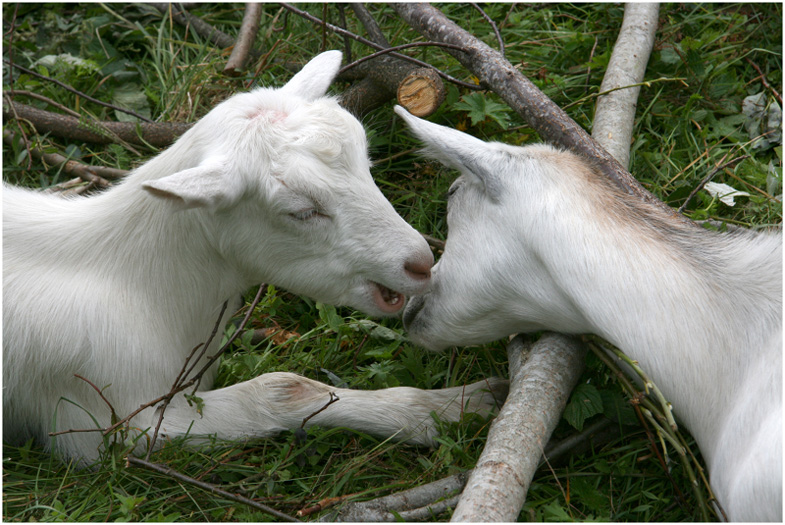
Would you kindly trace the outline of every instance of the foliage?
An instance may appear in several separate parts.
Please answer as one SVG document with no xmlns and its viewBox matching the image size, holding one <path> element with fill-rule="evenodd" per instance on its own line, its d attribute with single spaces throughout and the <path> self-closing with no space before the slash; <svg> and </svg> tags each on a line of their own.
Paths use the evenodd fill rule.
<svg viewBox="0 0 785 525">
<path fill-rule="evenodd" d="M 683 204 L 690 191 L 718 165 L 746 154 L 750 156 L 731 169 L 721 170 L 713 179 L 749 193 L 732 207 L 702 191 L 686 206 L 688 216 L 758 228 L 781 224 L 782 146 L 771 135 L 766 145 L 757 139 L 774 105 L 773 89 L 782 92 L 782 5 L 774 4 L 662 4 L 659 32 L 639 100 L 630 170 L 652 191 L 675 208 Z M 145 4 L 18 4 L 4 6 L 4 58 L 59 80 L 97 99 L 145 112 L 155 121 L 193 121 L 222 99 L 253 84 L 281 86 L 291 75 L 288 64 L 306 61 L 324 47 L 345 49 L 342 38 L 325 34 L 274 4 L 265 4 L 257 45 L 262 52 L 242 78 L 226 78 L 220 73 L 227 54 Z M 222 443 L 196 448 L 175 443 L 154 454 L 153 460 L 291 514 L 324 498 L 351 495 L 367 499 L 420 484 L 472 467 L 482 448 L 488 422 L 469 417 L 459 424 L 444 424 L 438 448 L 410 447 L 343 430 L 310 429 L 305 439 L 292 433 L 243 445 Z M 507 374 L 502 344 L 430 354 L 407 343 L 399 320 L 369 320 L 359 313 L 299 298 L 270 286 L 252 319 L 254 329 L 273 328 L 274 334 L 257 344 L 248 333 L 241 337 L 221 364 L 217 386 L 233 384 L 269 371 L 293 371 L 324 382 L 368 390 L 401 385 L 435 389 Z M 586 372 L 554 437 L 563 438 L 604 415 L 613 420 L 619 437 L 538 472 L 520 519 L 535 521 L 609 520 L 630 521 L 681 521 L 695 519 L 687 478 L 678 465 L 656 461 L 650 444 L 611 373 L 590 354 Z M 58 462 L 33 443 L 3 447 L 3 519 L 11 521 L 193 521 L 268 520 L 263 514 L 110 457 L 93 472 Z M 488 4 L 483 7 L 501 29 L 508 59 L 579 123 L 590 130 L 595 99 L 623 16 L 622 4 Z M 387 106 L 366 117 L 376 181 L 402 216 L 421 232 L 446 238 L 445 195 L 454 174 L 405 151 L 419 147 Z M 87 163 L 130 169 L 157 152 L 116 143 L 105 147 L 34 135 L 26 124 L 7 119 L 3 129 L 17 133 L 14 142 L 4 145 L 4 180 L 33 187 L 48 187 L 63 181 L 62 173 L 29 159 L 21 131 L 37 146 Z M 447 101 L 431 120 L 464 129 L 481 138 L 519 144 L 537 140 L 537 135 L 494 94 L 449 86 Z M 121 113 L 3 64 L 3 89 L 34 92 L 97 120 L 121 118 Z M 243 13 L 242 4 L 200 4 L 191 11 L 228 34 L 236 35 Z M 447 15 L 492 46 L 498 46 L 493 30 L 471 4 L 440 5 Z M 382 4 L 368 5 L 393 46 L 421 39 Z M 419 48 L 412 54 L 469 83 L 471 75 L 440 49 Z M 339 19 L 336 6 L 308 6 L 314 15 Z M 348 30 L 364 35 L 361 24 L 346 10 Z M 15 99 L 47 110 L 53 107 L 18 93 Z M 744 115 L 744 100 L 751 95 L 761 110 Z M 353 57 L 370 51 L 351 41 Z M 338 81 L 336 93 L 347 87 Z"/>
</svg>

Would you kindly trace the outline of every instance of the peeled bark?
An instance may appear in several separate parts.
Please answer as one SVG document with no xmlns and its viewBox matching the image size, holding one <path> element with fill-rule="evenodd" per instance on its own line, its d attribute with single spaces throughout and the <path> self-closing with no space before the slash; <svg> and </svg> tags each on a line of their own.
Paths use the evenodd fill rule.
<svg viewBox="0 0 785 525">
<path fill-rule="evenodd" d="M 629 166 L 630 147 L 640 86 L 622 88 L 643 82 L 647 64 L 652 49 L 657 26 L 659 3 L 626 3 L 622 26 L 600 88 L 600 92 L 613 91 L 598 98 L 592 130 L 592 136 L 625 168 Z"/>
</svg>

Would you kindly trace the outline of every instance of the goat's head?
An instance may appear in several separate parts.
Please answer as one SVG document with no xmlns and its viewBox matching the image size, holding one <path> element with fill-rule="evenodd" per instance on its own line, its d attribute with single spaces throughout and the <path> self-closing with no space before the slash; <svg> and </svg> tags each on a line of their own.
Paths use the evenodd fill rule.
<svg viewBox="0 0 785 525">
<path fill-rule="evenodd" d="M 574 155 L 543 145 L 516 147 L 499 143 L 486 143 L 467 134 L 414 117 L 398 106 L 396 111 L 426 146 L 424 153 L 461 172 L 449 190 L 447 219 L 449 234 L 444 253 L 434 269 L 430 291 L 411 299 L 402 318 L 412 340 L 427 348 L 438 349 L 448 346 L 485 343 L 516 332 L 546 329 L 579 332 L 585 330 L 585 321 L 550 273 L 560 257 L 569 262 L 569 243 L 557 238 L 559 216 L 575 217 L 568 208 L 577 204 L 562 196 L 580 188 L 570 188 L 571 177 L 560 177 L 561 170 L 586 169 Z"/>
<path fill-rule="evenodd" d="M 281 89 L 260 88 L 248 93 L 236 95 L 214 108 L 171 148 L 174 167 L 163 170 L 169 175 L 143 183 L 144 190 L 186 213 L 198 213 L 219 253 L 242 277 L 247 284 L 267 282 L 320 301 L 352 306 L 374 315 L 391 315 L 403 308 L 405 294 L 421 293 L 428 284 L 433 258 L 425 240 L 400 217 L 378 189 L 371 176 L 365 132 L 358 121 L 325 94 L 341 63 L 341 52 L 331 51 L 314 58 Z"/>
</svg>

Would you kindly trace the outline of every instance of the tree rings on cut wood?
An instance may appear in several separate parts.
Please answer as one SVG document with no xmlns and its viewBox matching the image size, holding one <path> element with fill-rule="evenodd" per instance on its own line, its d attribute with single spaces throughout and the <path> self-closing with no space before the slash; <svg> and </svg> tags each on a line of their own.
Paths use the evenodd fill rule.
<svg viewBox="0 0 785 525">
<path fill-rule="evenodd" d="M 397 97 L 399 104 L 406 108 L 410 113 L 418 117 L 427 117 L 434 113 L 443 102 L 445 97 L 445 89 L 441 78 L 433 69 L 425 68 L 419 68 L 412 71 L 399 85 L 397 92 Z"/>
</svg>

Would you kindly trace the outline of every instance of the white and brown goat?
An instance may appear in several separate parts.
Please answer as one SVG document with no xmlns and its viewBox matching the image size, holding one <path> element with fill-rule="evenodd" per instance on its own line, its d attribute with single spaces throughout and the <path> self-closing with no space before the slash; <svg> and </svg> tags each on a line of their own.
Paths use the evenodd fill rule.
<svg viewBox="0 0 785 525">
<path fill-rule="evenodd" d="M 608 340 L 639 362 L 672 403 L 677 416 L 693 434 L 705 458 L 714 491 L 731 520 L 782 521 L 782 232 L 716 233 L 686 225 L 655 206 L 628 195 L 601 176 L 590 162 L 576 155 L 544 145 L 521 147 L 485 142 L 458 131 L 424 121 L 395 108 L 426 146 L 426 153 L 463 174 L 451 186 L 448 204 L 448 238 L 443 256 L 433 268 L 431 290 L 409 301 L 403 317 L 411 339 L 430 349 L 492 341 L 514 333 L 547 330 L 576 334 L 594 333 Z"/>
<path fill-rule="evenodd" d="M 109 406 L 76 373 L 97 385 L 121 417 L 170 390 L 190 351 L 207 340 L 225 301 L 264 281 L 327 303 L 349 305 L 374 315 L 392 315 L 401 311 L 406 295 L 425 291 L 433 258 L 425 240 L 396 213 L 370 177 L 365 133 L 360 123 L 325 94 L 340 66 L 341 54 L 332 50 L 313 59 L 281 89 L 259 89 L 232 97 L 214 108 L 170 148 L 132 172 L 121 184 L 94 197 L 68 199 L 4 185 L 3 195 L 3 437 L 14 443 L 33 437 L 50 446 L 49 432 L 110 426 Z M 446 420 L 456 420 L 464 408 L 486 413 L 495 403 L 484 383 L 435 391 L 399 388 L 374 393 L 337 389 L 293 374 L 275 373 L 211 392 L 215 367 L 202 378 L 200 396 L 205 403 L 200 414 L 179 394 L 165 412 L 162 431 L 165 436 L 189 435 L 236 439 L 266 436 L 301 425 L 303 419 L 324 406 L 333 390 L 341 399 L 309 420 L 309 424 L 342 426 L 419 443 L 430 443 L 436 432 L 431 412 L 440 412 Z M 89 462 L 98 457 L 102 437 L 96 431 L 60 434 L 54 445 L 63 456 Z M 157 420 L 152 407 L 132 419 L 131 426 L 145 431 Z M 503 392 L 504 383 L 491 382 Z M 215 342 L 205 355 L 214 354 Z"/>
</svg>

